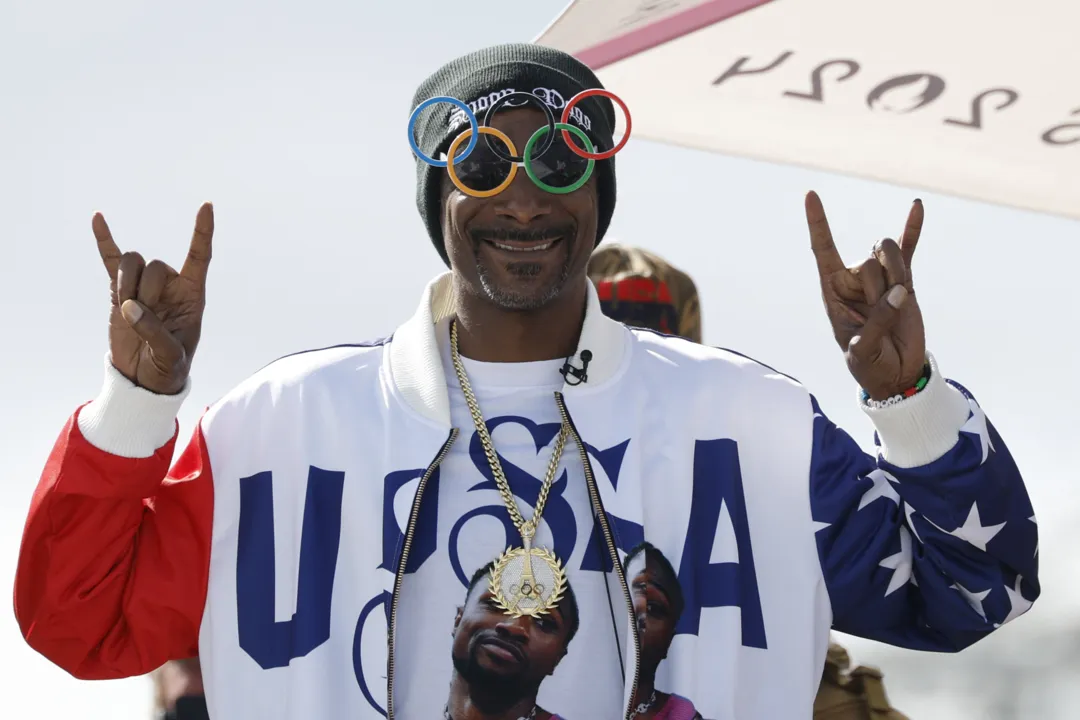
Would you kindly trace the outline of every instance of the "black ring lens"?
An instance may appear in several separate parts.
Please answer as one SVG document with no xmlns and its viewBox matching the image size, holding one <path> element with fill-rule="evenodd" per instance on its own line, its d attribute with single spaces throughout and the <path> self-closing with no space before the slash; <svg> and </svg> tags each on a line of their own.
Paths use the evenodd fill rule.
<svg viewBox="0 0 1080 720">
<path fill-rule="evenodd" d="M 552 110 L 543 100 L 533 93 L 521 91 L 515 91 L 500 98 L 490 106 L 484 116 L 483 125 L 490 127 L 490 122 L 495 112 L 510 101 L 516 98 L 532 102 L 537 105 L 545 113 L 548 130 L 536 151 L 531 156 L 534 160 L 540 157 L 552 146 L 556 134 L 555 127 L 556 121 Z M 514 163 L 524 162 L 523 157 L 512 156 L 493 143 L 490 135 L 484 134 L 483 137 L 489 150 L 502 160 Z"/>
</svg>

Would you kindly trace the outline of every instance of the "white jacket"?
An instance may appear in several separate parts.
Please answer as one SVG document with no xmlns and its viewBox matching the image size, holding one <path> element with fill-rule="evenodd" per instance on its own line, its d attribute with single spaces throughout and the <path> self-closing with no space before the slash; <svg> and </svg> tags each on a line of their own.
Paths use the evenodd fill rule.
<svg viewBox="0 0 1080 720">
<path fill-rule="evenodd" d="M 396 614 L 398 589 L 422 530 L 418 521 L 425 485 L 460 430 L 451 427 L 447 390 L 433 326 L 451 312 L 449 274 L 430 284 L 415 315 L 385 341 L 304 352 L 275 361 L 207 410 L 189 446 L 165 480 L 181 397 L 161 397 L 135 387 L 109 366 L 103 394 L 72 417 L 50 459 L 29 517 L 16 586 L 16 611 L 28 643 L 80 677 L 121 677 L 147 671 L 169 659 L 199 653 L 212 718 L 302 720 L 393 716 L 394 673 L 425 671 L 394 666 L 394 640 L 411 630 Z M 925 391 L 892 407 L 867 411 L 878 430 L 880 458 L 869 457 L 825 418 L 803 385 L 741 355 L 623 326 L 603 316 L 592 285 L 578 349 L 592 352 L 585 383 L 566 386 L 557 397 L 578 445 L 611 569 L 606 575 L 628 702 L 637 676 L 637 642 L 621 560 L 643 538 L 660 548 L 676 567 L 688 603 L 666 661 L 666 683 L 707 718 L 767 719 L 809 717 L 832 628 L 915 649 L 960 650 L 1026 610 L 1038 594 L 1035 519 L 1020 476 L 1001 440 L 968 393 L 934 373 Z M 600 451 L 623 443 L 625 452 L 616 464 Z M 431 652 L 446 652 L 448 637 L 436 637 Z M 579 596 L 580 605 L 609 601 Z"/>
</svg>

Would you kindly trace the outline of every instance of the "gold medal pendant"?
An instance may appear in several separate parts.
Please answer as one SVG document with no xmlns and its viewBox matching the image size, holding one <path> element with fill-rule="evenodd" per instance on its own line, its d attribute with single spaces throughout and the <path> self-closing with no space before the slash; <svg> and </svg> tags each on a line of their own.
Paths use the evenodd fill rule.
<svg viewBox="0 0 1080 720">
<path fill-rule="evenodd" d="M 531 543 L 526 539 L 525 547 L 507 549 L 496 561 L 490 573 L 490 589 L 496 604 L 505 612 L 515 618 L 523 616 L 538 617 L 549 613 L 560 603 L 566 588 L 566 574 L 555 555 L 547 549 L 531 547 Z"/>
<path fill-rule="evenodd" d="M 526 520 L 520 513 L 460 358 L 458 350 L 457 322 L 453 322 L 450 329 L 452 358 L 456 374 L 501 497 L 514 525 L 522 536 L 522 548 L 508 548 L 495 562 L 489 576 L 491 594 L 498 607 L 514 618 L 525 616 L 538 617 L 549 613 L 558 606 L 567 588 L 567 579 L 565 571 L 554 553 L 545 548 L 533 548 L 532 542 L 557 473 L 569 432 L 565 421 L 561 427 L 536 502 L 532 518 Z"/>
</svg>

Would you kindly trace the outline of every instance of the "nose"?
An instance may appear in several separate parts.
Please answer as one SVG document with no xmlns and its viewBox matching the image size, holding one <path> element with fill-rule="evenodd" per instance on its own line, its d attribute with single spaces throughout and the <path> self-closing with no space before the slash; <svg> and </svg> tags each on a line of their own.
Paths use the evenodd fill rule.
<svg viewBox="0 0 1080 720">
<path fill-rule="evenodd" d="M 552 210 L 550 195 L 534 185 L 524 172 L 520 171 L 510 187 L 496 197 L 495 213 L 499 217 L 508 219 L 525 226 L 551 214 Z"/>
<path fill-rule="evenodd" d="M 527 641 L 529 628 L 525 623 L 531 623 L 530 619 L 524 616 L 517 618 L 512 618 L 508 616 L 496 625 L 496 631 L 502 639 L 507 640 L 515 641 L 522 644 Z"/>
</svg>

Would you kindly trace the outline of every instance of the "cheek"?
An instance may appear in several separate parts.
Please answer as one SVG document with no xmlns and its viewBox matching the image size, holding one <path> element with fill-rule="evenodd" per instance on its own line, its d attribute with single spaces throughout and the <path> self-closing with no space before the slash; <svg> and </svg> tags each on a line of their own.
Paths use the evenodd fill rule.
<svg viewBox="0 0 1080 720">
<path fill-rule="evenodd" d="M 570 209 L 580 223 L 595 225 L 598 205 L 595 184 L 591 183 L 569 197 Z"/>
<path fill-rule="evenodd" d="M 449 234 L 456 234 L 456 228 L 460 227 L 459 218 L 461 213 L 460 204 L 460 200 L 456 197 L 456 193 L 451 193 L 444 199 L 443 206 L 444 210 L 443 215 L 443 221 L 444 233 Z"/>
<path fill-rule="evenodd" d="M 443 235 L 447 250 L 452 260 L 456 258 L 460 260 L 468 256 L 470 251 L 463 235 L 464 229 L 468 220 L 474 215 L 476 211 L 470 198 L 455 192 L 450 194 L 444 202 L 443 223 Z"/>
<path fill-rule="evenodd" d="M 595 192 L 587 187 L 570 197 L 565 206 L 566 210 L 574 219 L 582 237 L 591 237 L 596 235 L 598 217 L 597 202 Z M 586 242 L 576 249 L 576 254 L 581 261 L 587 263 L 594 249 L 591 243 Z"/>
<path fill-rule="evenodd" d="M 533 639 L 534 644 L 537 651 L 536 655 L 542 659 L 542 664 L 547 668 L 554 667 L 560 660 L 561 647 L 564 647 L 565 640 L 555 635 L 545 634 L 542 637 Z"/>
<path fill-rule="evenodd" d="M 476 622 L 475 618 L 464 617 L 456 630 L 455 636 L 455 640 L 471 638 L 478 630 L 482 629 L 482 623 Z"/>
</svg>

